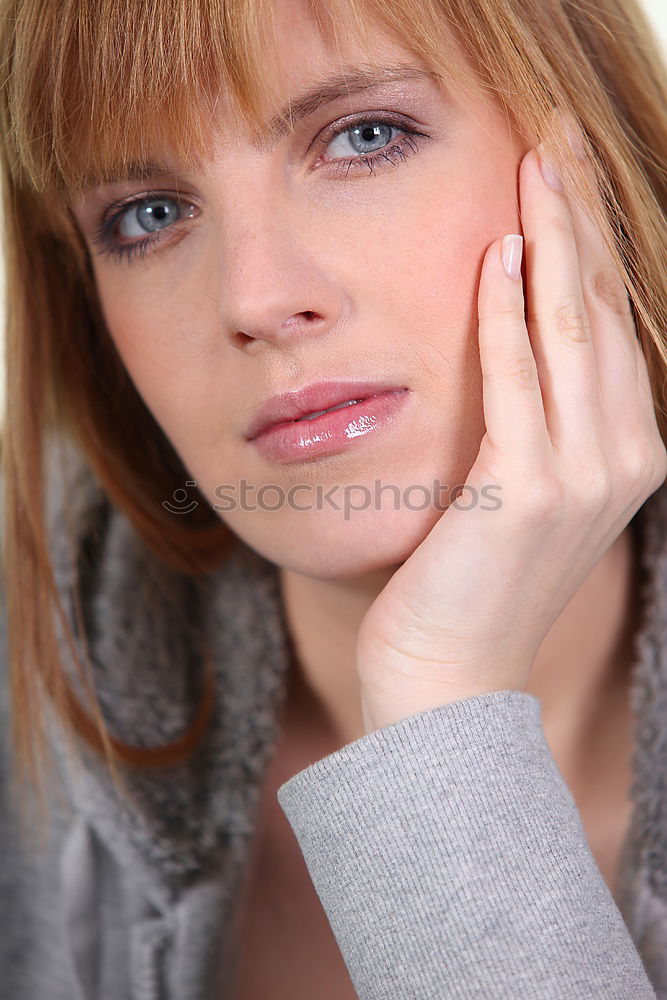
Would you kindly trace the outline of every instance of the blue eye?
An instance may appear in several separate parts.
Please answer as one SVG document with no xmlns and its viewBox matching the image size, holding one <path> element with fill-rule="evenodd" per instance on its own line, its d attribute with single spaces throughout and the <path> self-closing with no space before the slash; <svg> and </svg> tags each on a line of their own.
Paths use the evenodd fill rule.
<svg viewBox="0 0 667 1000">
<path fill-rule="evenodd" d="M 165 228 L 179 218 L 179 204 L 174 198 L 156 198 L 133 203 L 121 216 L 119 227 L 120 235 L 127 237 L 139 236 Z M 134 228 L 134 232 L 128 230 Z"/>
<path fill-rule="evenodd" d="M 338 172 L 343 171 L 346 177 L 352 168 L 365 167 L 373 174 L 375 167 L 383 161 L 396 166 L 405 161 L 407 154 L 418 152 L 418 142 L 430 137 L 406 126 L 403 121 L 392 118 L 385 118 L 374 119 L 366 117 L 351 123 L 320 141 L 327 147 L 334 146 L 339 139 L 345 140 L 339 146 L 341 152 L 345 153 L 345 146 L 358 154 L 357 156 L 322 160 L 323 164 L 331 163 Z M 400 132 L 404 138 L 389 145 L 393 132 Z"/>
<path fill-rule="evenodd" d="M 347 178 L 351 170 L 362 168 L 374 175 L 376 166 L 387 164 L 396 166 L 406 161 L 408 155 L 418 152 L 419 142 L 430 137 L 411 128 L 400 118 L 383 116 L 376 118 L 367 116 L 348 123 L 342 128 L 328 134 L 318 142 L 326 148 L 335 147 L 340 154 L 350 151 L 358 155 L 331 158 L 321 156 L 317 162 L 318 169 L 330 166 L 337 172 L 343 172 Z M 159 241 L 160 237 L 148 235 L 171 227 L 182 219 L 193 217 L 197 210 L 189 202 L 157 192 L 149 192 L 143 196 L 127 203 L 103 220 L 91 241 L 100 252 L 119 259 L 123 257 L 129 260 L 135 254 L 144 257 L 149 246 Z M 119 237 L 135 241 L 125 243 L 117 241 Z M 403 137 L 396 142 L 394 132 Z"/>
<path fill-rule="evenodd" d="M 136 251 L 143 257 L 148 244 L 155 241 L 146 233 L 153 233 L 169 227 L 184 218 L 192 218 L 196 211 L 194 205 L 175 197 L 149 193 L 141 198 L 128 203 L 107 219 L 103 220 L 92 240 L 93 244 L 103 253 L 108 253 L 119 258 L 125 256 L 129 259 Z M 119 236 L 128 238 L 144 236 L 144 238 L 127 244 L 117 242 L 116 229 Z"/>
</svg>

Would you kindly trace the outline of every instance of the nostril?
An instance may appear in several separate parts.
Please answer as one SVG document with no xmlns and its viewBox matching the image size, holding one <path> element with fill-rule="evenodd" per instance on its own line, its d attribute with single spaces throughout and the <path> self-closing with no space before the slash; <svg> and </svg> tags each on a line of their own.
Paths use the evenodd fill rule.
<svg viewBox="0 0 667 1000">
<path fill-rule="evenodd" d="M 244 348 L 251 342 L 256 338 L 253 337 L 242 332 L 238 332 L 235 334 L 235 338 L 239 346 Z"/>
</svg>

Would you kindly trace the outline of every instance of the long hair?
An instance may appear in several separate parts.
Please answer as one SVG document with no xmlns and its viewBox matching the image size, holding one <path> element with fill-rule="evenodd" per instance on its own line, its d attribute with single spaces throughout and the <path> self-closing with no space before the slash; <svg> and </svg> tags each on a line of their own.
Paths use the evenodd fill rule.
<svg viewBox="0 0 667 1000">
<path fill-rule="evenodd" d="M 0 0 L 0 161 L 6 270 L 6 416 L 0 444 L 3 516 L 2 570 L 5 582 L 12 717 L 11 743 L 18 770 L 41 795 L 48 758 L 40 694 L 46 692 L 67 730 L 103 756 L 114 774 L 118 760 L 143 767 L 187 758 L 204 731 L 211 706 L 211 662 L 200 710 L 188 733 L 167 748 L 130 747 L 110 738 L 91 682 L 86 687 L 90 712 L 74 696 L 61 662 L 54 611 L 71 641 L 71 630 L 54 581 L 44 514 L 44 446 L 49 431 L 65 432 L 77 443 L 103 488 L 160 560 L 183 573 L 201 575 L 223 563 L 232 534 L 202 497 L 194 517 L 173 519 L 155 499 L 169 496 L 174 482 L 190 477 L 129 378 L 105 326 L 87 252 L 68 207 L 68 200 L 88 184 L 113 178 L 125 165 L 145 162 L 165 139 L 186 168 L 206 157 L 210 121 L 223 87 L 253 129 L 262 125 L 277 50 L 272 0 Z M 654 31 L 634 0 L 308 0 L 308 15 L 327 40 L 337 42 L 341 32 L 357 32 L 371 54 L 378 29 L 430 66 L 447 85 L 475 82 L 498 104 L 508 123 L 525 137 L 541 139 L 599 227 L 625 281 L 652 382 L 655 409 L 663 439 L 667 425 L 665 393 L 667 306 L 667 70 Z M 572 113 L 596 168 L 599 192 L 592 190 L 577 161 L 560 145 L 552 108 Z M 449 58 L 450 37 L 459 45 L 463 61 Z M 82 681 L 91 667 L 75 658 Z"/>
</svg>

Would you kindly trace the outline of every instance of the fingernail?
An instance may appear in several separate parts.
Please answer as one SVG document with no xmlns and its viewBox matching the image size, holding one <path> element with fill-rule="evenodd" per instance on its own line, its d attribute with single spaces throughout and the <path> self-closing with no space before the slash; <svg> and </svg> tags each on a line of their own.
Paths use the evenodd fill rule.
<svg viewBox="0 0 667 1000">
<path fill-rule="evenodd" d="M 502 241 L 502 259 L 504 268 L 509 277 L 515 280 L 520 279 L 523 250 L 523 236 L 511 234 L 504 237 Z"/>
<path fill-rule="evenodd" d="M 574 126 L 567 125 L 566 128 L 566 133 L 571 147 L 578 160 L 585 162 L 587 158 L 585 149 L 579 132 L 574 130 Z"/>
<path fill-rule="evenodd" d="M 562 193 L 564 189 L 562 182 L 557 174 L 546 158 L 541 142 L 537 150 L 541 171 L 546 184 L 552 189 L 557 192 Z"/>
<path fill-rule="evenodd" d="M 586 152 L 583 143 L 581 131 L 573 117 L 569 112 L 559 111 L 558 113 L 565 133 L 572 151 L 579 160 L 586 162 Z"/>
</svg>

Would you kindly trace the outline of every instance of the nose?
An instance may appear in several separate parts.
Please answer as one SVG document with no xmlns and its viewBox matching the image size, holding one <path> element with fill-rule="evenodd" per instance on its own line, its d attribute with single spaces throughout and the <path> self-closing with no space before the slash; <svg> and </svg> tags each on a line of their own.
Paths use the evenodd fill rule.
<svg viewBox="0 0 667 1000">
<path fill-rule="evenodd" d="M 320 235 L 323 223 L 320 217 L 319 227 L 307 206 L 296 206 L 293 199 L 276 197 L 275 186 L 260 195 L 257 185 L 246 185 L 246 195 L 233 201 L 233 217 L 226 220 L 220 240 L 219 269 L 217 280 L 220 319 L 232 346 L 245 352 L 255 352 L 269 348 L 291 348 L 297 340 L 325 336 L 339 321 L 342 308 L 342 296 L 328 268 L 332 260 L 331 244 Z"/>
<path fill-rule="evenodd" d="M 256 349 L 263 343 L 275 345 L 287 344 L 296 339 L 315 336 L 323 332 L 326 322 L 325 316 L 311 309 L 303 310 L 284 316 L 289 307 L 276 298 L 273 304 L 256 302 L 255 306 L 248 304 L 244 306 L 242 313 L 246 317 L 243 327 L 232 331 L 230 335 L 233 345 L 243 350 Z"/>
</svg>

